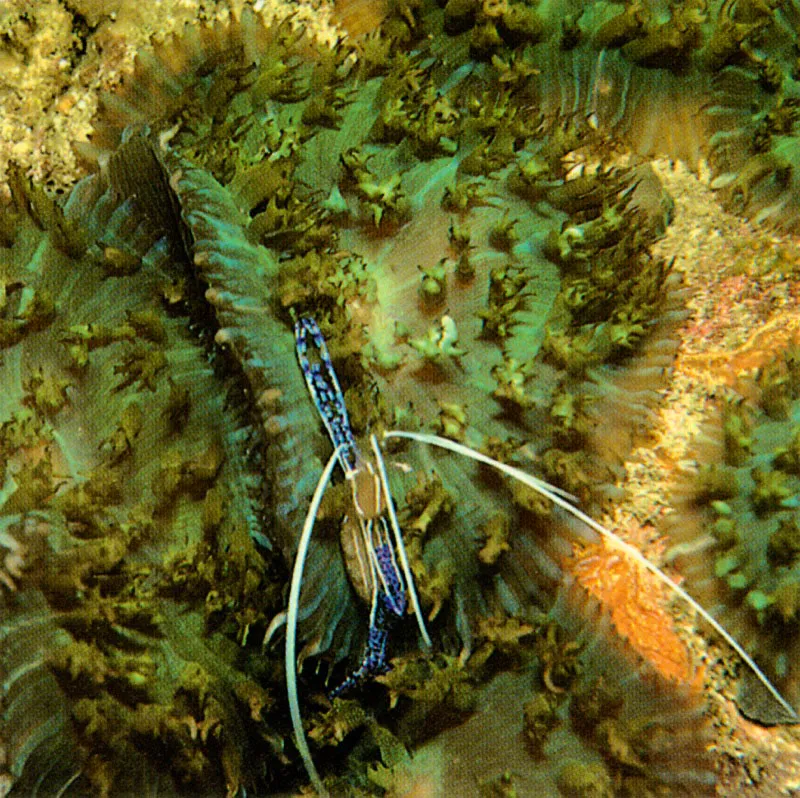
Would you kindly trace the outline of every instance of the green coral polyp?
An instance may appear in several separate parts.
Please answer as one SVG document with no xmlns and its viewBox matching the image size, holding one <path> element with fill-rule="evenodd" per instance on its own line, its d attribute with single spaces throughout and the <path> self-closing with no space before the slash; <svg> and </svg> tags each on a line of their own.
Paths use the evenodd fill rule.
<svg viewBox="0 0 800 798">
<path fill-rule="evenodd" d="M 32 405 L 40 414 L 47 415 L 55 414 L 68 403 L 67 389 L 72 385 L 69 379 L 56 377 L 45 377 L 42 367 L 36 373 L 32 374 L 27 383 L 23 386 L 28 394 L 22 403 Z"/>
<path fill-rule="evenodd" d="M 761 390 L 760 397 L 760 403 L 767 415 L 776 420 L 785 420 L 788 416 L 792 400 L 797 398 L 800 386 L 784 358 L 778 358 L 760 369 L 757 378 L 757 382 Z"/>
<path fill-rule="evenodd" d="M 425 359 L 435 362 L 444 362 L 451 358 L 457 361 L 467 352 L 458 346 L 458 331 L 452 318 L 446 315 L 442 319 L 429 328 L 425 337 L 416 339 L 409 339 L 408 344 Z"/>
<path fill-rule="evenodd" d="M 781 567 L 792 568 L 800 559 L 800 528 L 796 518 L 784 518 L 779 521 L 778 529 L 770 537 L 767 549 L 767 556 L 771 565 Z"/>
<path fill-rule="evenodd" d="M 751 472 L 751 476 L 755 484 L 751 499 L 755 511 L 759 514 L 765 514 L 787 506 L 789 501 L 794 495 L 792 489 L 787 483 L 787 475 L 780 471 L 771 470 L 767 471 L 755 467 Z"/>
<path fill-rule="evenodd" d="M 443 260 L 437 264 L 428 268 L 419 267 L 421 272 L 421 281 L 419 291 L 422 302 L 428 307 L 435 307 L 442 304 L 446 299 L 446 282 L 447 272 Z"/>
<path fill-rule="evenodd" d="M 691 492 L 694 510 L 681 510 L 686 528 L 673 527 L 673 538 L 689 542 L 695 536 L 711 534 L 715 542 L 705 553 L 684 554 L 690 588 L 695 587 L 705 601 L 720 605 L 724 622 L 749 643 L 758 662 L 777 679 L 796 706 L 800 692 L 800 677 L 794 664 L 800 644 L 800 629 L 797 625 L 793 599 L 798 589 L 800 479 L 796 467 L 798 399 L 794 396 L 787 367 L 793 348 L 789 348 L 742 387 L 751 399 L 736 398 L 724 400 L 715 420 L 704 429 L 704 438 L 715 440 L 715 446 L 704 455 Z M 739 696 L 740 707 L 749 715 L 770 723 L 782 716 L 761 699 L 746 677 Z M 781 398 L 776 405 L 776 386 Z"/>
<path fill-rule="evenodd" d="M 751 423 L 746 411 L 740 404 L 728 403 L 725 410 L 724 421 L 725 459 L 726 464 L 730 466 L 740 466 L 746 461 L 751 451 L 753 443 L 751 435 Z"/>
<path fill-rule="evenodd" d="M 490 245 L 499 250 L 508 251 L 518 242 L 519 237 L 514 228 L 519 221 L 516 219 L 509 219 L 507 211 L 498 223 L 489 231 L 489 241 Z"/>
</svg>

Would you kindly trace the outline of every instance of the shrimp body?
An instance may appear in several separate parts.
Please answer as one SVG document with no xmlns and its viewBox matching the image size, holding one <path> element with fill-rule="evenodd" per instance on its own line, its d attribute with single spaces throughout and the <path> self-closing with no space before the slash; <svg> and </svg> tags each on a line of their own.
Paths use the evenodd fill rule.
<svg viewBox="0 0 800 798">
<path fill-rule="evenodd" d="M 388 671 L 387 654 L 390 630 L 406 613 L 411 572 L 405 578 L 399 566 L 395 547 L 402 544 L 398 529 L 393 542 L 389 522 L 395 523 L 389 510 L 391 500 L 381 464 L 374 464 L 363 456 L 354 438 L 342 392 L 323 336 L 316 322 L 309 318 L 300 318 L 295 326 L 297 356 L 310 393 L 337 453 L 338 461 L 351 488 L 351 510 L 342 523 L 341 542 L 346 570 L 356 593 L 371 607 L 367 643 L 360 667 L 331 692 L 332 698 L 348 692 L 374 676 Z"/>
</svg>

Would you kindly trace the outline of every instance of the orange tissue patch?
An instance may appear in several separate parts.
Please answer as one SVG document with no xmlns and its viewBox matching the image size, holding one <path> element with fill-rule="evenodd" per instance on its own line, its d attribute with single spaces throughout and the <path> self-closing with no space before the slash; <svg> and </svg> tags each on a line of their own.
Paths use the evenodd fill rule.
<svg viewBox="0 0 800 798">
<path fill-rule="evenodd" d="M 698 676 L 686 647 L 675 631 L 673 619 L 664 606 L 669 597 L 666 587 L 651 574 L 619 552 L 601 542 L 583 547 L 579 558 L 571 564 L 571 569 L 578 582 L 610 611 L 611 619 L 619 634 L 628 640 L 633 649 L 652 665 L 665 677 L 679 683 L 693 683 Z"/>
</svg>

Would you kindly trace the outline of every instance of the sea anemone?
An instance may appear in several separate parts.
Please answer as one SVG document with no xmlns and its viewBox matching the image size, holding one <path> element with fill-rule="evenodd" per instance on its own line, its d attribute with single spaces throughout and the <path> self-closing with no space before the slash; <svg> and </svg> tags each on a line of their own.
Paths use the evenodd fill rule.
<svg viewBox="0 0 800 798">
<path fill-rule="evenodd" d="M 517 2 L 490 4 L 460 0 L 444 4 L 444 25 L 452 47 L 467 46 L 473 57 L 499 67 L 502 82 L 526 81 L 535 94 L 537 111 L 612 135 L 638 153 L 670 156 L 696 168 L 700 159 L 710 157 L 715 176 L 713 184 L 729 204 L 756 220 L 792 229 L 797 228 L 797 114 L 798 90 L 796 57 L 798 9 L 796 2 L 691 2 L 668 8 L 648 1 L 619 5 L 601 2 L 549 4 L 546 11 Z M 524 36 L 513 33 L 504 20 L 507 15 L 529 17 Z"/>
<path fill-rule="evenodd" d="M 800 10 L 795 2 L 786 2 L 773 8 L 752 3 L 739 4 L 725 3 L 721 12 L 727 15 L 727 31 L 738 31 L 743 38 L 738 57 L 726 57 L 727 66 L 716 75 L 708 114 L 714 121 L 715 132 L 710 141 L 712 166 L 717 175 L 711 186 L 718 188 L 728 205 L 759 221 L 779 225 L 795 231 L 798 226 L 798 127 L 800 95 L 797 66 L 798 23 Z"/>
<path fill-rule="evenodd" d="M 246 453 L 256 435 L 237 406 L 237 380 L 197 330 L 196 298 L 175 243 L 162 226 L 145 218 L 122 188 L 123 150 L 109 169 L 117 178 L 114 189 L 98 176 L 81 182 L 62 208 L 15 171 L 12 176 L 13 205 L 2 212 L 3 324 L 3 546 L 7 550 L 2 605 L 3 734 L 7 772 L 18 793 L 78 791 L 143 793 L 154 779 L 160 757 L 171 756 L 170 789 L 221 790 L 265 778 L 246 761 L 248 723 L 278 740 L 248 700 L 259 695 L 268 706 L 268 691 L 234 666 L 239 653 L 234 641 L 279 598 L 267 584 L 264 561 L 254 548 L 250 531 L 259 526 L 259 478 Z"/>
<path fill-rule="evenodd" d="M 251 628 L 271 635 L 284 620 L 282 595 L 329 446 L 296 361 L 293 322 L 298 317 L 315 317 L 328 343 L 355 434 L 385 442 L 388 472 L 410 565 L 440 659 L 423 667 L 440 670 L 443 685 L 487 638 L 486 618 L 524 617 L 534 602 L 547 607 L 573 539 L 588 536 L 532 487 L 461 455 L 466 448 L 540 474 L 590 510 L 615 497 L 620 464 L 648 420 L 674 351 L 674 331 L 684 316 L 679 279 L 648 248 L 669 222 L 670 207 L 653 170 L 619 156 L 607 137 L 621 129 L 631 94 L 624 77 L 620 117 L 602 102 L 584 119 L 576 109 L 546 103 L 553 89 L 537 61 L 585 40 L 578 17 L 554 27 L 525 3 L 392 3 L 380 31 L 353 46 L 317 47 L 288 23 L 269 26 L 250 7 L 225 24 L 201 25 L 141 55 L 120 91 L 107 97 L 82 157 L 100 173 L 78 184 L 62 207 L 16 175 L 0 238 L 7 264 L 1 345 L 6 349 L 1 445 L 8 457 L 4 490 L 4 573 L 19 591 L 8 598 L 8 641 L 18 639 L 28 613 L 43 613 L 47 631 L 34 672 L 70 717 L 49 736 L 66 765 L 53 771 L 53 788 L 137 791 L 169 760 L 170 789 L 267 789 L 285 770 L 283 704 L 272 712 L 271 688 L 282 676 L 279 656 L 254 656 Z M 298 604 L 300 657 L 324 656 L 328 675 L 364 647 L 368 613 L 351 586 L 338 540 L 348 491 L 334 483 L 319 512 Z M 640 87 L 647 69 L 672 90 L 693 60 L 704 19 L 695 8 L 674 11 L 669 23 L 638 22 L 619 35 L 605 27 L 599 46 L 617 49 Z M 669 767 L 642 741 L 644 719 L 634 706 L 619 716 L 637 750 L 563 765 L 556 782 L 573 794 L 593 774 L 602 781 L 642 768 L 667 782 Z M 358 705 L 334 703 L 309 735 L 318 741 L 345 740 L 348 730 L 367 726 L 372 739 L 352 757 L 386 752 L 388 739 Z M 17 745 L 10 769 L 22 792 L 47 754 L 40 723 L 31 749 Z M 435 433 L 463 449 L 444 453 L 418 444 Z M 406 659 L 419 641 L 401 629 L 395 646 Z M 23 697 L 6 696 L 12 725 L 22 723 Z M 654 44 L 665 24 L 682 34 L 664 50 Z M 323 688 L 315 674 L 302 674 L 310 696 Z M 126 773 L 120 763 L 135 755 L 142 773 Z M 31 516 L 50 530 L 25 537 Z M 606 60 L 589 81 L 600 93 Z M 19 552 L 42 567 L 21 569 Z M 661 693 L 650 716 L 664 718 Z"/>
<path fill-rule="evenodd" d="M 714 757 L 709 749 L 710 728 L 699 683 L 679 687 L 658 675 L 621 641 L 600 606 L 580 589 L 565 583 L 550 611 L 530 620 L 489 618 L 482 626 L 482 645 L 466 663 L 435 661 L 426 665 L 414 659 L 395 659 L 393 671 L 381 678 L 400 705 L 413 698 L 418 711 L 413 726 L 400 723 L 397 734 L 427 738 L 415 745 L 412 758 L 389 760 L 370 771 L 370 778 L 393 795 L 409 794 L 438 795 L 454 790 L 464 794 L 504 794 L 503 787 L 518 794 L 556 796 L 633 794 L 714 795 Z M 440 727 L 447 716 L 460 720 Z"/>
<path fill-rule="evenodd" d="M 399 51 L 392 59 L 373 51 L 354 64 L 343 47 L 309 56 L 309 44 L 285 26 L 268 30 L 248 11 L 228 27 L 200 29 L 140 60 L 122 95 L 107 99 L 92 146 L 96 155 L 116 144 L 123 126 L 144 124 L 163 133 L 160 158 L 190 236 L 194 262 L 216 315 L 217 339 L 241 365 L 269 433 L 266 458 L 277 512 L 269 536 L 291 561 L 307 501 L 326 454 L 299 369 L 292 366 L 291 313 L 315 315 L 324 331 L 349 403 L 370 394 L 374 401 L 350 408 L 355 430 L 427 427 L 528 464 L 539 460 L 551 481 L 591 502 L 604 496 L 638 426 L 646 423 L 648 399 L 670 357 L 670 334 L 681 317 L 675 278 L 644 249 L 666 216 L 651 172 L 601 164 L 584 135 L 567 132 L 555 142 L 528 109 L 532 99 L 524 82 L 494 91 L 497 69 L 469 71 L 453 61 L 445 72 L 416 52 Z M 450 604 L 458 636 L 469 643 L 470 616 L 484 603 L 478 541 L 482 525 L 498 502 L 497 484 L 451 458 L 424 459 L 408 448 L 402 454 L 420 480 L 433 468 L 450 496 L 448 513 L 440 512 L 419 551 L 431 581 L 446 567 L 453 577 L 438 601 Z M 308 653 L 331 650 L 336 660 L 351 651 L 358 614 L 334 543 L 323 535 L 310 554 L 304 632 Z M 622 404 L 631 409 L 610 448 L 598 420 Z M 527 529 L 534 518 L 521 495 L 508 506 L 515 528 Z M 540 557 L 523 551 L 525 535 L 518 535 L 507 561 Z M 439 11 L 418 19 L 421 29 L 441 23 Z M 540 562 L 551 578 L 559 572 L 552 559 Z"/>
</svg>

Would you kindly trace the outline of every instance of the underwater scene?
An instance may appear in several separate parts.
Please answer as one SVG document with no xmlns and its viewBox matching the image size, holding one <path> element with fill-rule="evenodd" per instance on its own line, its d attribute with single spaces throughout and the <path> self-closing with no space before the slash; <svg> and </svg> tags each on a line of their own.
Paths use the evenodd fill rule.
<svg viewBox="0 0 800 798">
<path fill-rule="evenodd" d="M 326 796 L 570 798 L 797 795 L 800 789 L 800 6 L 799 0 L 202 0 L 5 0 L 0 15 L 0 796 Z"/>
</svg>

